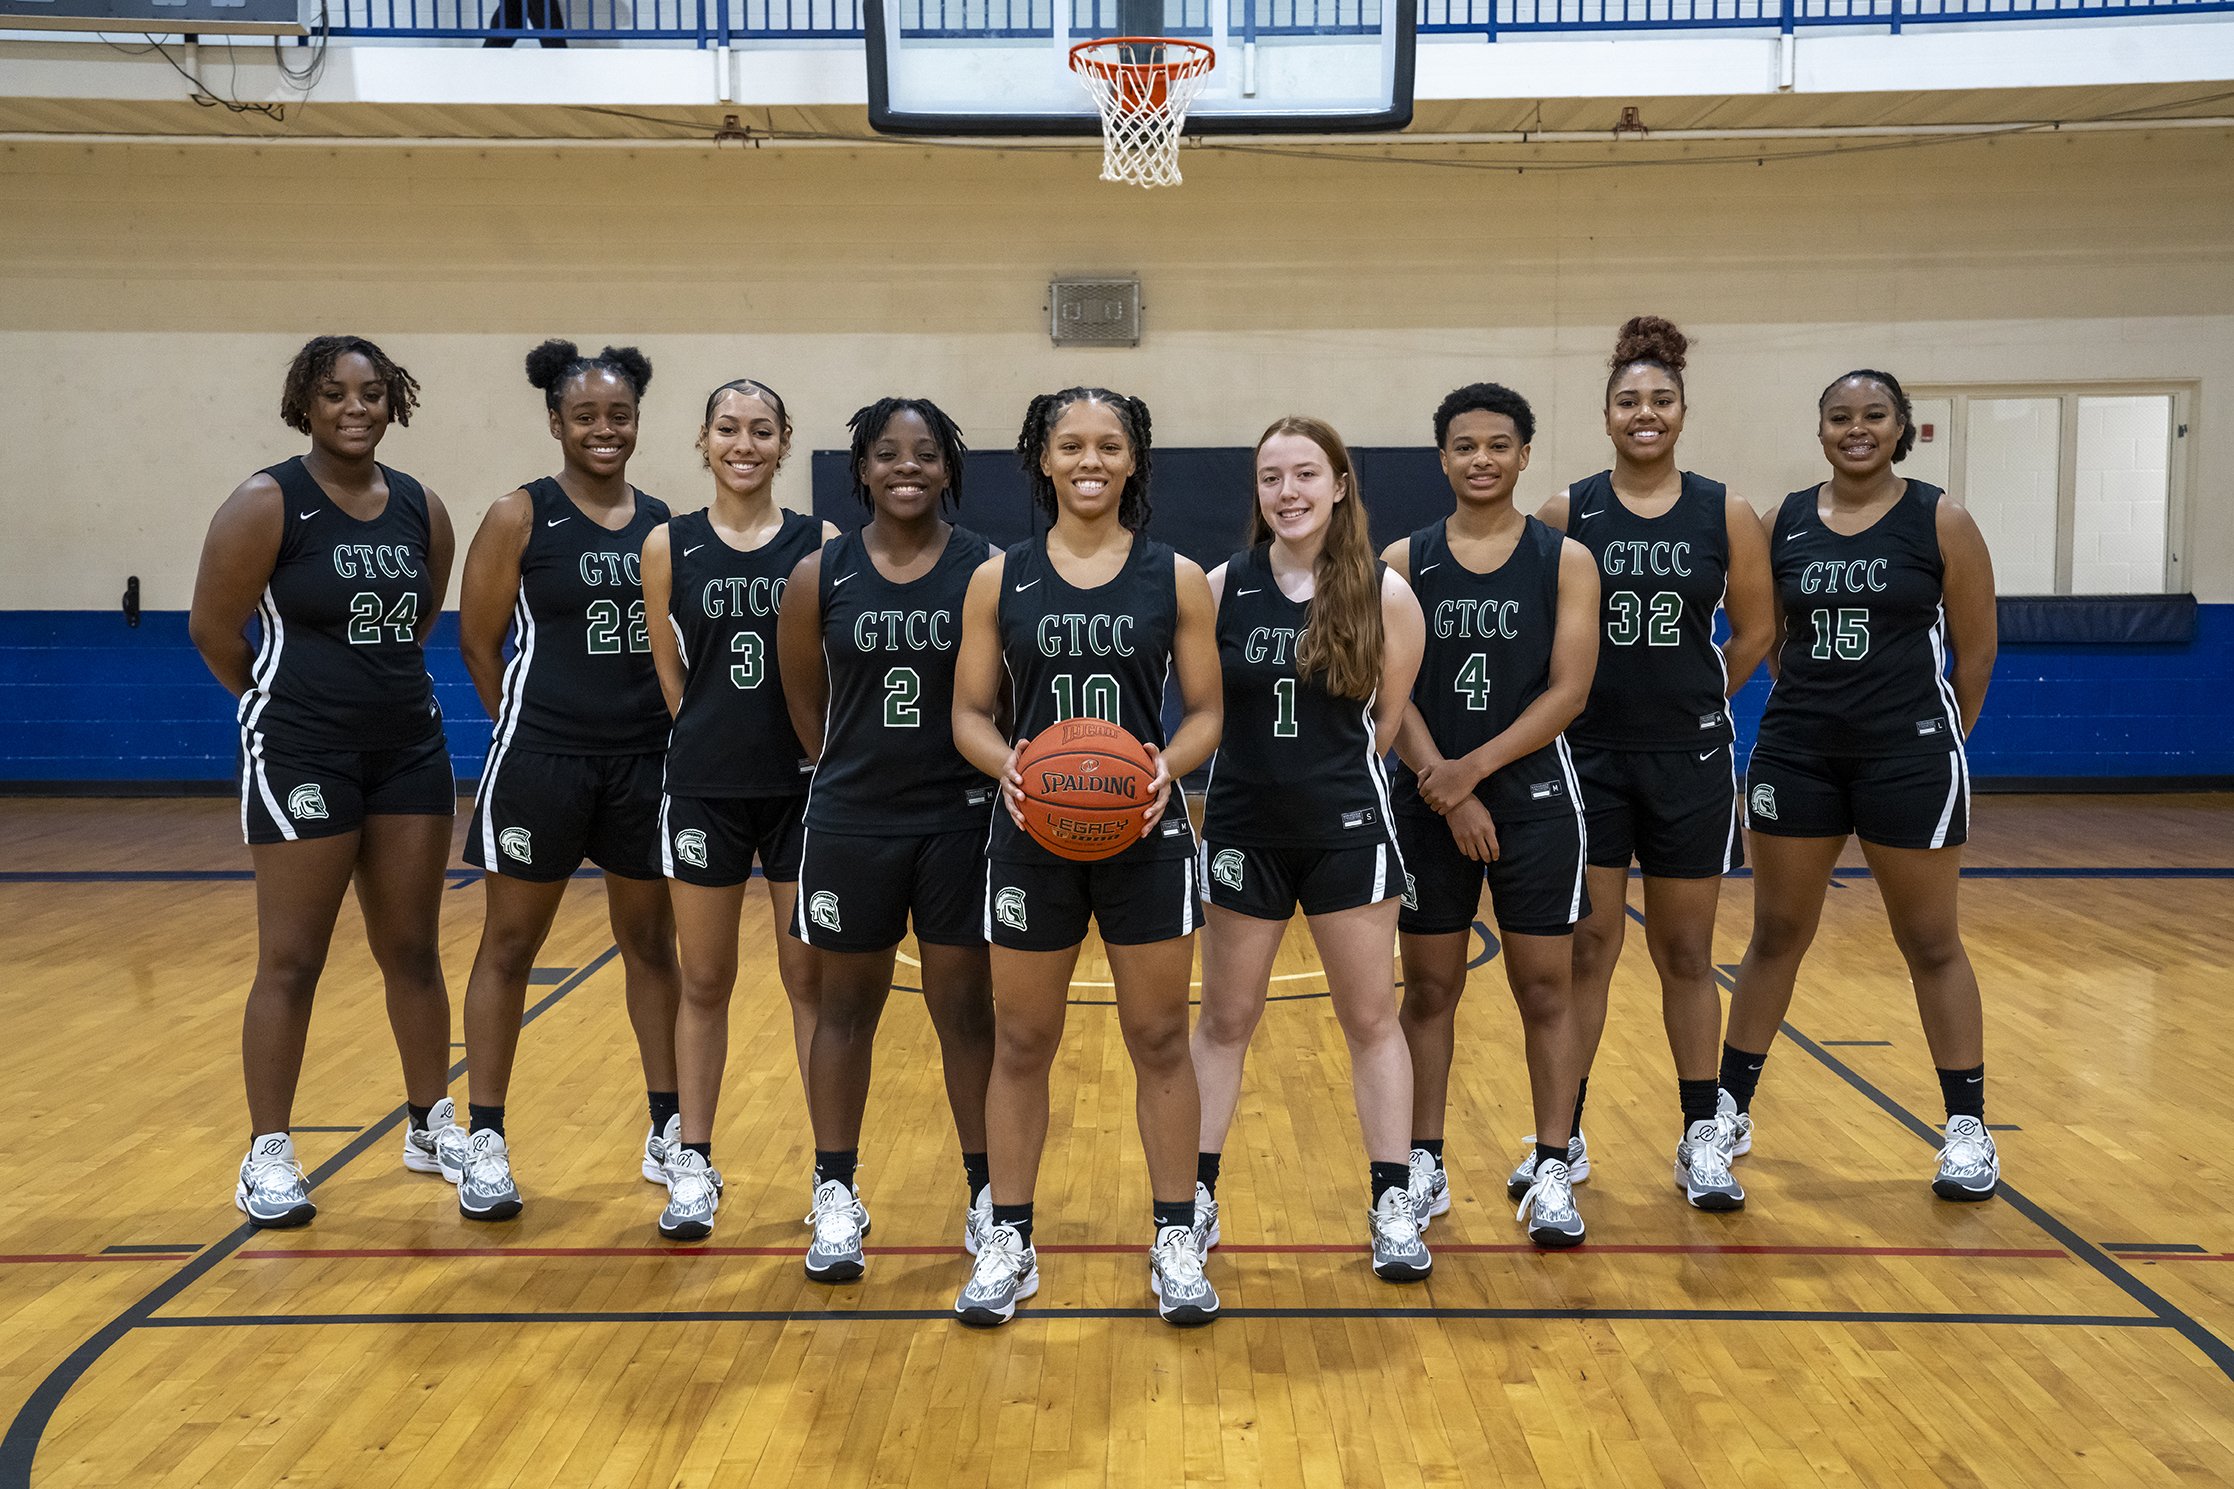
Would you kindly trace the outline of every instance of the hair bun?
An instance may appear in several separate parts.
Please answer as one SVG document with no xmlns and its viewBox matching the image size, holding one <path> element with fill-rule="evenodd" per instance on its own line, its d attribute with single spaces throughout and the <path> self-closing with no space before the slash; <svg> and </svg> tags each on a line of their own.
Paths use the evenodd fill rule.
<svg viewBox="0 0 2234 1489">
<path fill-rule="evenodd" d="M 1610 365 L 1615 370 L 1640 362 L 1656 364 L 1679 376 L 1685 368 L 1688 339 L 1672 322 L 1659 316 L 1641 315 L 1629 319 L 1619 330 Z"/>
<path fill-rule="evenodd" d="M 652 377 L 652 366 L 647 356 L 634 346 L 618 347 L 606 346 L 596 361 L 620 370 L 633 387 L 638 397 L 642 397 Z"/>
<path fill-rule="evenodd" d="M 565 378 L 568 370 L 579 358 L 579 349 L 570 341 L 553 338 L 543 342 L 528 353 L 525 360 L 526 375 L 531 385 L 548 393 L 557 388 Z"/>
</svg>

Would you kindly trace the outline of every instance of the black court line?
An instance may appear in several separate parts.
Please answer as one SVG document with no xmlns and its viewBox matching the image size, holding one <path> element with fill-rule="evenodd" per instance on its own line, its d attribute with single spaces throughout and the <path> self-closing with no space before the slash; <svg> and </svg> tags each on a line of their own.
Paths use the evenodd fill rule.
<svg viewBox="0 0 2234 1489">
<path fill-rule="evenodd" d="M 2180 1243 L 2129 1243 L 2103 1242 L 2105 1250 L 2154 1254 L 2206 1254 L 2206 1248 L 2198 1244 Z"/>
<path fill-rule="evenodd" d="M 291 1125 L 290 1132 L 350 1133 L 360 1132 L 364 1130 L 362 1126 L 325 1126 Z"/>
<path fill-rule="evenodd" d="M 201 1250 L 201 1243 L 183 1243 L 172 1245 L 114 1245 L 103 1248 L 102 1255 L 159 1255 L 191 1253 Z"/>
<path fill-rule="evenodd" d="M 184 1266 L 84 1342 L 42 1380 L 20 1408 L 0 1442 L 0 1489 L 30 1489 L 32 1470 L 39 1443 L 52 1416 L 73 1385 L 118 1341 L 135 1328 L 161 1324 L 153 1315 L 260 1232 L 245 1222 Z M 408 1112 L 401 1105 L 308 1175 L 311 1189 L 335 1175 L 404 1122 Z M 523 1014 L 523 1029 L 619 955 L 614 944 Z M 449 1069 L 448 1080 L 454 1083 L 467 1069 L 462 1059 Z"/>
<path fill-rule="evenodd" d="M 1818 1042 L 1826 1047 L 1840 1047 L 1844 1046 L 1863 1047 L 1889 1047 L 1892 1042 L 1885 1040 L 1823 1040 Z"/>
</svg>

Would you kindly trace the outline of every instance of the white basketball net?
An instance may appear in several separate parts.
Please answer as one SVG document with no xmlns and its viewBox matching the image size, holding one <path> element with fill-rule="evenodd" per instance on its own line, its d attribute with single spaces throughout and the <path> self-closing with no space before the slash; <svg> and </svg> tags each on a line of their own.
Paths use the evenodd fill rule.
<svg viewBox="0 0 2234 1489">
<path fill-rule="evenodd" d="M 1105 151 L 1101 179 L 1148 188 L 1181 184 L 1177 150 L 1188 108 L 1203 86 L 1216 60 L 1211 47 L 1183 41 L 1151 38 L 1112 38 L 1078 45 L 1072 50 L 1070 65 L 1095 101 L 1103 124 Z"/>
</svg>

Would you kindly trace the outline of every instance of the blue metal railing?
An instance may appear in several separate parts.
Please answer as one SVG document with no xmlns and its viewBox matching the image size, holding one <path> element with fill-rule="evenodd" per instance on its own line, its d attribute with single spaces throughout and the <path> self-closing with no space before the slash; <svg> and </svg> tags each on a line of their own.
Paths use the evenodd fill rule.
<svg viewBox="0 0 2234 1489">
<path fill-rule="evenodd" d="M 1902 31 L 1904 26 L 2052 20 L 2096 20 L 2234 13 L 2234 0 L 1413 0 L 1422 35 L 1533 33 L 1595 34 L 1652 30 L 1776 30 L 1860 26 Z M 864 0 L 327 0 L 334 37 L 482 40 L 498 45 L 593 41 L 686 41 L 702 47 L 766 40 L 862 38 Z M 1052 36 L 1056 4 L 1067 4 L 1072 37 L 1117 35 L 1118 0 L 901 0 L 901 33 L 908 38 L 1028 38 Z M 1191 38 L 1212 35 L 1211 5 L 1225 3 L 1229 36 L 1240 38 L 1378 33 L 1384 4 L 1407 0 L 1163 0 L 1164 34 Z"/>
</svg>

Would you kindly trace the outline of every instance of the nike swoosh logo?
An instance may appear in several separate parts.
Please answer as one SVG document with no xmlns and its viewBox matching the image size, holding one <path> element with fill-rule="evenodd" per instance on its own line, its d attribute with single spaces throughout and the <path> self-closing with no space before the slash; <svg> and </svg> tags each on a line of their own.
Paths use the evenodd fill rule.
<svg viewBox="0 0 2234 1489">
<path fill-rule="evenodd" d="M 1699 755 L 1698 759 L 1703 762 L 1711 759 L 1720 753 L 1719 748 Z"/>
<path fill-rule="evenodd" d="M 1594 517 L 1600 514 L 1604 509 L 1595 509 L 1591 511 L 1578 514 L 1578 519 L 1585 519 Z"/>
<path fill-rule="evenodd" d="M 683 550 L 684 556 L 688 556 L 697 551 L 705 545 L 701 544 L 690 547 Z"/>
<path fill-rule="evenodd" d="M 1036 577 L 1034 580 L 1014 586 L 1015 592 L 1021 592 L 1034 586 L 1040 582 Z"/>
<path fill-rule="evenodd" d="M 570 517 L 546 521 L 546 527 L 554 527 L 572 519 Z"/>
<path fill-rule="evenodd" d="M 856 571 L 833 581 L 833 588 L 841 586 L 852 578 L 857 576 L 859 571 Z"/>
<path fill-rule="evenodd" d="M 1236 596 L 1243 596 L 1250 595 L 1261 592 L 1261 589 L 1236 590 Z"/>
<path fill-rule="evenodd" d="M 321 514 L 319 509 L 314 509 L 311 511 L 298 514 L 299 520 L 308 520 Z"/>
<path fill-rule="evenodd" d="M 1435 568 L 1440 566 L 1440 563 L 1422 566 L 1419 572 L 1423 574 Z"/>
</svg>

